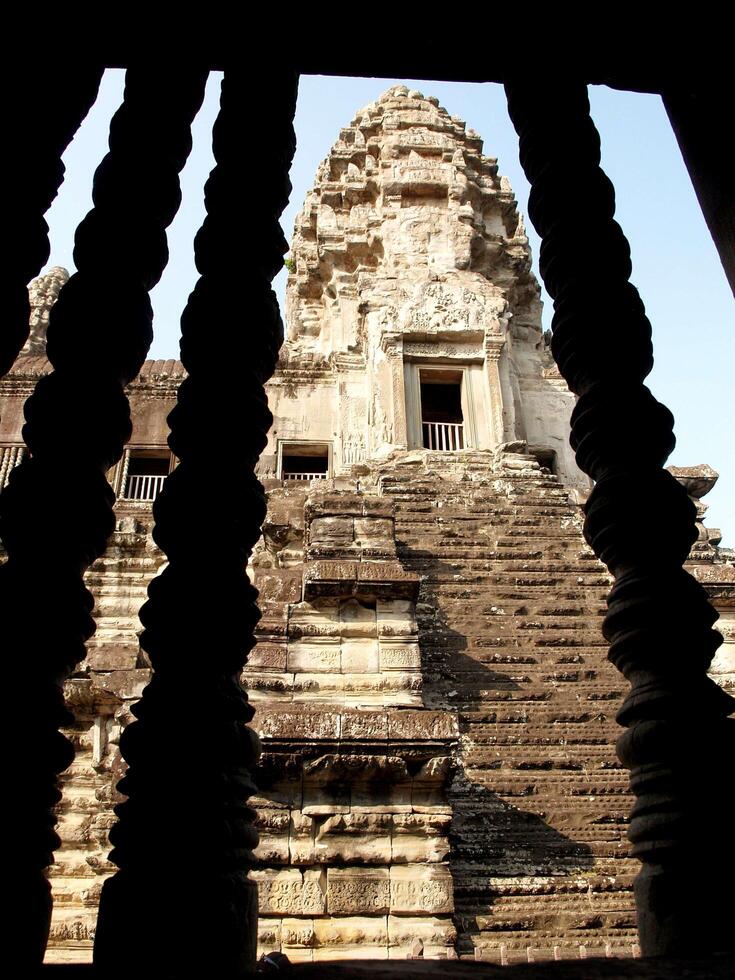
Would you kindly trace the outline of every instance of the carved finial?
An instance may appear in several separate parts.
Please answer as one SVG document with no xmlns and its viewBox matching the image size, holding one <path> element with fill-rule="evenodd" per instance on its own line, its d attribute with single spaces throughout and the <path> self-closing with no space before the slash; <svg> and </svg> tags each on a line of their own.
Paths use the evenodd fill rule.
<svg viewBox="0 0 735 980">
<path fill-rule="evenodd" d="M 21 354 L 45 354 L 47 331 L 50 311 L 58 298 L 61 289 L 70 278 L 69 272 L 64 268 L 59 266 L 53 266 L 48 272 L 32 281 L 28 287 L 30 308 L 30 334 L 22 350 Z"/>
</svg>

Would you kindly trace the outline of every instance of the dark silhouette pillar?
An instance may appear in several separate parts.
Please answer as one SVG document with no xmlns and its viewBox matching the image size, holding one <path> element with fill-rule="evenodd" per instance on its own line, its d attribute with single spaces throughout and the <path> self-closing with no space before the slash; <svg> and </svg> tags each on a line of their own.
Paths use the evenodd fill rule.
<svg viewBox="0 0 735 980">
<path fill-rule="evenodd" d="M 258 838 L 247 799 L 254 789 L 249 775 L 259 756 L 259 741 L 247 724 L 254 714 L 239 680 L 260 614 L 245 567 L 266 512 L 265 494 L 253 471 L 272 421 L 263 387 L 274 368 L 284 334 L 271 281 L 282 266 L 287 245 L 277 220 L 291 192 L 287 173 L 295 147 L 292 123 L 296 97 L 296 75 L 226 70 L 212 139 L 216 165 L 204 189 L 207 216 L 194 245 L 200 276 L 182 317 L 181 359 L 188 373 L 170 417 L 170 448 L 180 461 L 154 503 L 155 537 L 169 563 L 151 585 L 140 616 L 145 628 L 140 640 L 153 666 L 153 678 L 133 711 L 137 719 L 122 735 L 121 750 L 130 767 L 119 788 L 129 798 L 115 809 L 120 822 L 111 830 L 112 858 L 120 870 L 103 886 L 94 961 L 107 971 L 141 969 L 159 976 L 240 976 L 254 968 L 257 928 L 257 889 L 248 876 Z"/>
<path fill-rule="evenodd" d="M 529 215 L 541 237 L 540 271 L 554 304 L 552 351 L 561 372 L 579 400 L 572 417 L 571 442 L 581 468 L 596 482 L 586 508 L 585 537 L 615 577 L 603 630 L 611 645 L 609 657 L 632 685 L 617 718 L 626 729 L 618 741 L 619 760 L 631 770 L 631 785 L 636 798 L 629 829 L 634 854 L 644 863 L 635 884 L 641 947 L 644 954 L 699 955 L 734 949 L 730 904 L 719 896 L 733 881 L 732 808 L 733 721 L 727 719 L 735 704 L 706 674 L 721 637 L 712 627 L 717 617 L 702 588 L 682 567 L 696 536 L 695 509 L 683 488 L 662 468 L 674 446 L 673 417 L 642 382 L 653 365 L 650 325 L 637 290 L 629 283 L 631 265 L 629 245 L 614 218 L 614 187 L 600 168 L 599 136 L 590 117 L 586 86 L 545 79 L 544 84 L 506 82 L 510 114 L 520 138 L 520 159 L 531 185 Z"/>
<path fill-rule="evenodd" d="M 101 64 L 72 62 L 67 57 L 61 65 L 45 52 L 35 58 L 29 50 L 27 60 L 8 86 L 8 95 L 4 116 L 4 142 L 7 148 L 6 161 L 8 169 L 5 181 L 9 207 L 4 208 L 3 227 L 6 246 L 3 263 L 5 285 L 0 313 L 0 377 L 9 370 L 29 334 L 29 316 L 28 283 L 39 274 L 49 256 L 48 226 L 44 218 L 63 180 L 64 168 L 61 157 L 96 97 L 103 70 Z"/>
<path fill-rule="evenodd" d="M 705 220 L 718 252 L 732 291 L 735 295 L 735 175 L 728 143 L 729 127 L 723 122 L 732 114 L 732 86 L 717 76 L 717 58 L 712 58 L 712 76 L 708 78 L 700 72 L 682 72 L 682 77 L 665 89 L 662 98 L 686 165 Z"/>
<path fill-rule="evenodd" d="M 57 730 L 71 721 L 63 700 L 63 681 L 85 654 L 85 640 L 94 632 L 93 599 L 83 582 L 84 571 L 102 553 L 114 525 L 114 495 L 105 473 L 120 457 L 131 430 L 128 402 L 123 387 L 137 375 L 150 345 L 152 313 L 148 293 L 160 277 L 168 257 L 165 230 L 179 207 L 179 174 L 191 147 L 190 124 L 203 99 L 206 71 L 163 71 L 132 69 L 127 74 L 124 102 L 111 121 L 110 149 L 95 174 L 93 189 L 94 207 L 76 230 L 74 257 L 78 271 L 62 290 L 50 316 L 46 351 L 54 372 L 40 380 L 25 407 L 24 439 L 31 455 L 16 467 L 0 500 L 0 528 L 9 559 L 0 570 L 0 595 L 6 654 L 6 702 L 13 732 L 22 733 L 23 749 L 11 755 L 17 770 L 7 777 L 13 792 L 8 839 L 11 843 L 10 912 L 17 916 L 17 927 L 8 926 L 22 975 L 44 957 L 52 900 L 44 873 L 58 844 L 53 807 L 59 798 L 56 775 L 73 761 L 73 745 Z"/>
</svg>

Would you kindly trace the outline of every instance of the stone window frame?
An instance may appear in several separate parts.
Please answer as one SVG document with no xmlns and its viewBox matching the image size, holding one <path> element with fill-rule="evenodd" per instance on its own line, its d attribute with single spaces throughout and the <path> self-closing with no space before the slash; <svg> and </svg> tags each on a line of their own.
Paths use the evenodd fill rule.
<svg viewBox="0 0 735 980">
<path fill-rule="evenodd" d="M 326 478 L 330 479 L 334 476 L 333 465 L 333 444 L 331 440 L 324 439 L 279 438 L 277 441 L 276 464 L 276 479 L 283 481 L 282 461 L 284 447 L 293 446 L 302 446 L 327 447 L 327 463 Z"/>
<path fill-rule="evenodd" d="M 445 372 L 449 374 L 461 373 L 461 389 L 460 393 L 464 430 L 464 451 L 478 448 L 477 421 L 475 407 L 477 398 L 482 396 L 472 378 L 481 372 L 481 365 L 473 361 L 437 360 L 420 360 L 404 361 L 404 376 L 406 408 L 406 430 L 409 449 L 424 449 L 423 444 L 421 398 L 421 371 Z"/>
<path fill-rule="evenodd" d="M 108 479 L 119 501 L 127 501 L 123 494 L 126 484 L 130 459 L 135 454 L 157 455 L 162 458 L 169 454 L 169 465 L 168 476 L 178 465 L 179 460 L 171 451 L 167 445 L 130 445 L 126 446 L 122 457 L 112 468 L 108 473 Z"/>
</svg>

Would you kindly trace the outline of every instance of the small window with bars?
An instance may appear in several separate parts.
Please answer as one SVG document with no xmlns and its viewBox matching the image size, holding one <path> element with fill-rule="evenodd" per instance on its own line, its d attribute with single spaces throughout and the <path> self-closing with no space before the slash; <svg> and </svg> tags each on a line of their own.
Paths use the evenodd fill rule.
<svg viewBox="0 0 735 980">
<path fill-rule="evenodd" d="M 307 442 L 280 443 L 279 462 L 280 478 L 285 481 L 308 481 L 316 479 L 327 479 L 330 474 L 330 448 L 328 444 Z"/>
<path fill-rule="evenodd" d="M 164 482 L 171 469 L 172 457 L 168 450 L 142 450 L 131 449 L 126 452 L 120 484 L 120 495 L 122 499 L 147 502 L 152 502 L 161 490 Z"/>
<path fill-rule="evenodd" d="M 422 435 L 423 446 L 428 449 L 443 451 L 451 451 L 465 449 L 464 421 L 462 407 L 462 372 L 445 370 L 422 370 L 420 372 L 420 388 Z"/>
</svg>

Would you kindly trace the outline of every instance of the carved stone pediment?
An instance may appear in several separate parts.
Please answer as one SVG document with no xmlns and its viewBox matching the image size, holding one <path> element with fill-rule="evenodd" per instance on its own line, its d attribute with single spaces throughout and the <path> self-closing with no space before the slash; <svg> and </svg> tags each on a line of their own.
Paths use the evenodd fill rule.
<svg viewBox="0 0 735 980">
<path fill-rule="evenodd" d="M 447 336 L 457 334 L 474 334 L 483 337 L 486 330 L 501 332 L 508 304 L 499 291 L 485 280 L 477 277 L 476 289 L 465 281 L 430 281 L 419 284 L 414 288 L 412 300 L 403 306 L 398 316 L 397 327 L 403 334 L 418 334 L 424 336 Z"/>
<path fill-rule="evenodd" d="M 476 338 L 472 335 L 456 338 L 454 342 L 443 337 L 429 338 L 422 337 L 416 341 L 404 343 L 403 348 L 404 357 L 412 359 L 426 358 L 435 361 L 450 359 L 460 360 L 464 362 L 473 361 L 482 361 L 485 353 L 482 343 L 482 337 Z"/>
</svg>

